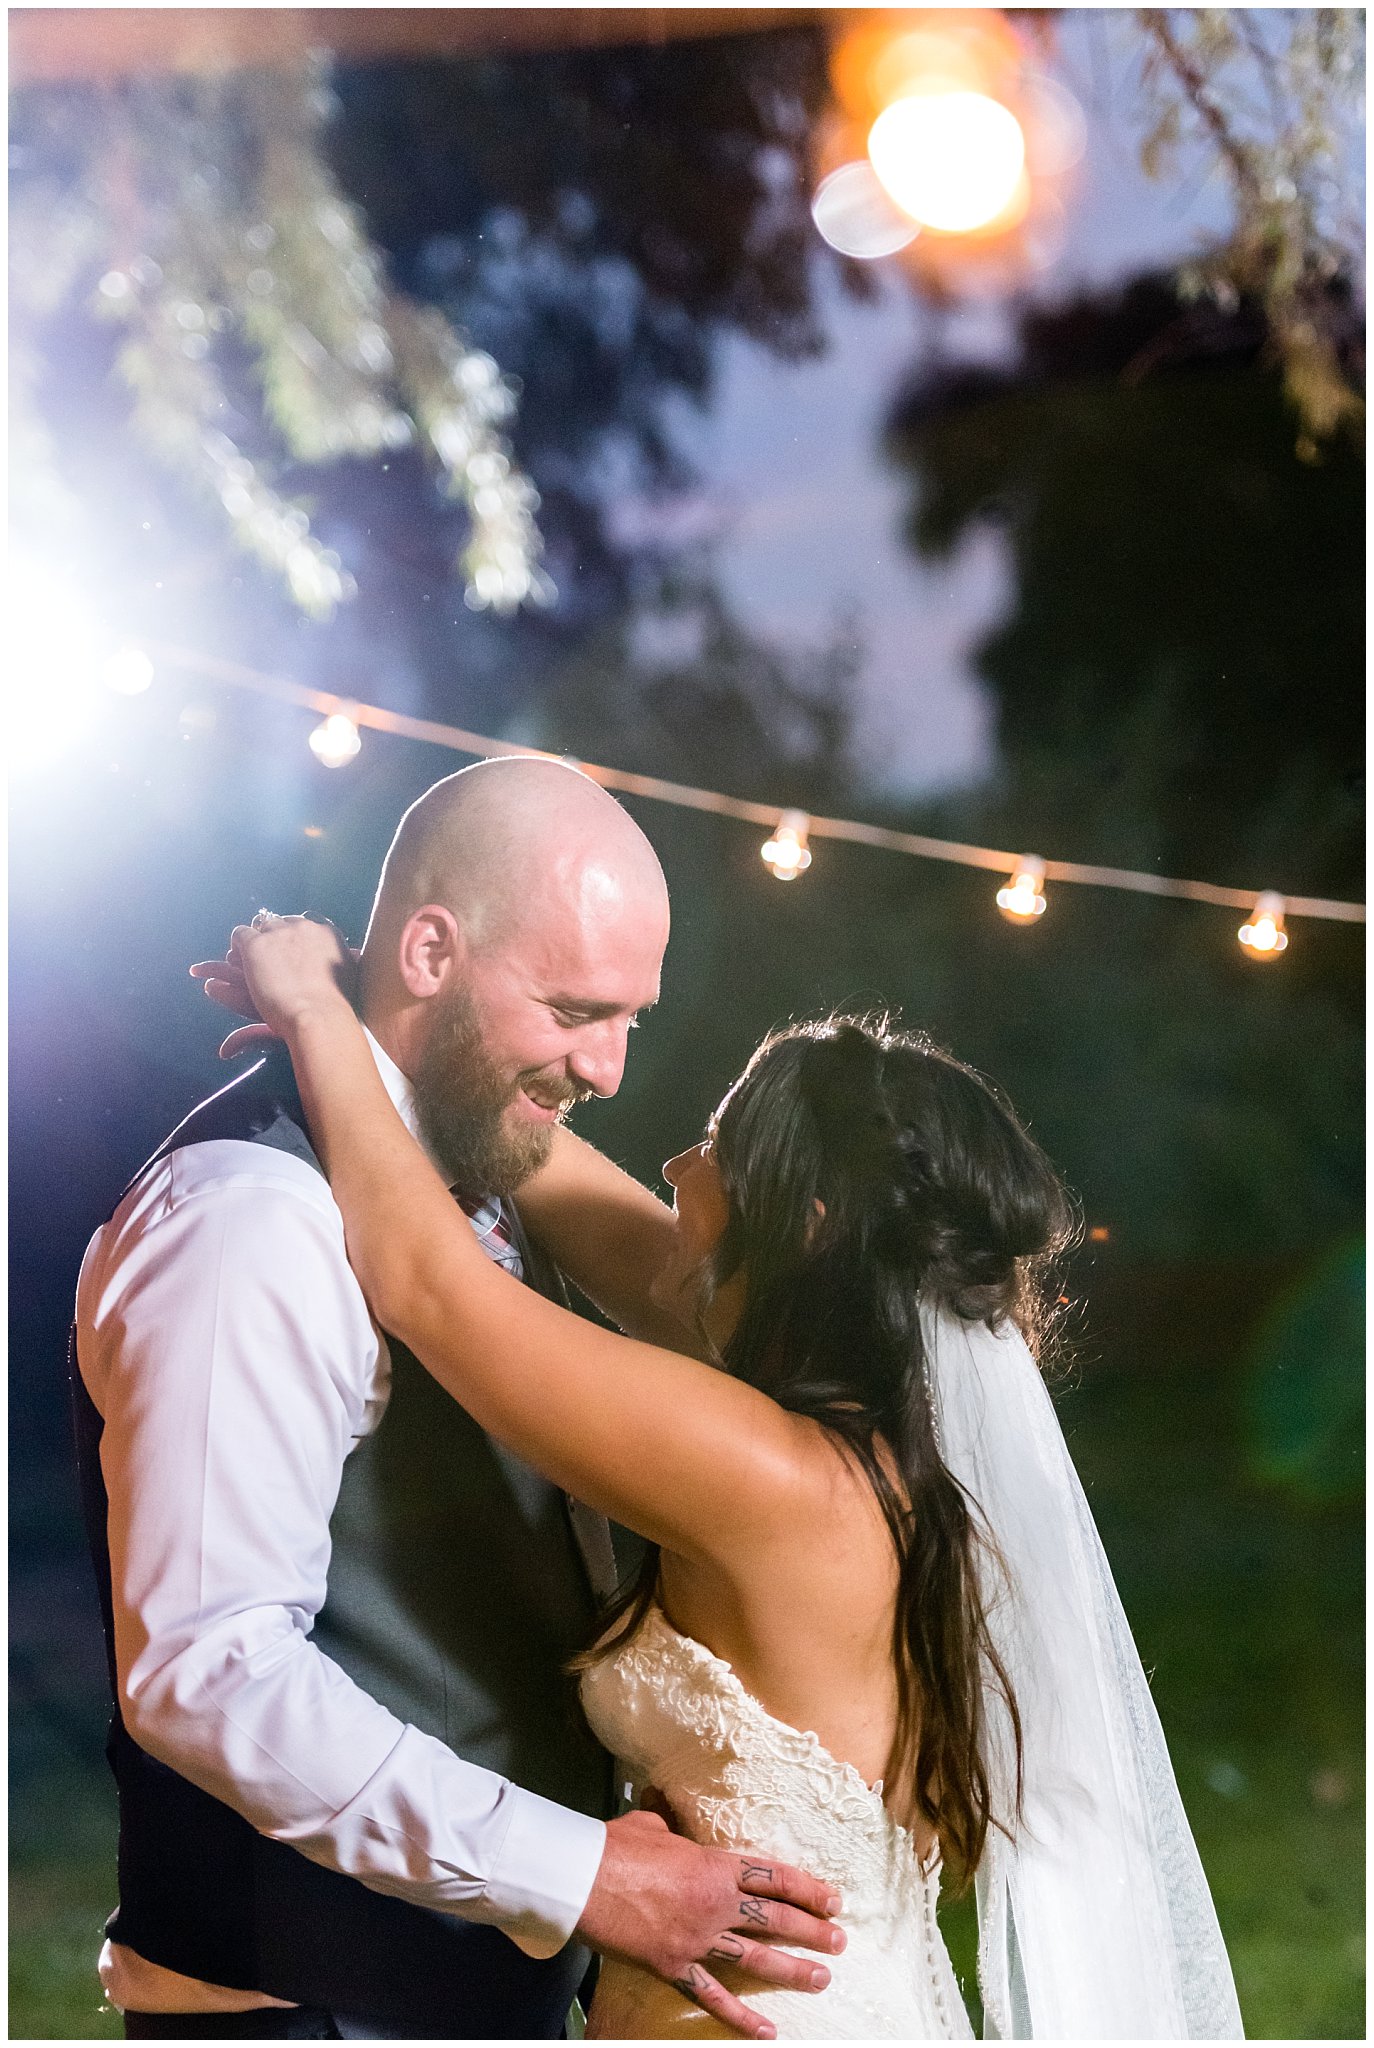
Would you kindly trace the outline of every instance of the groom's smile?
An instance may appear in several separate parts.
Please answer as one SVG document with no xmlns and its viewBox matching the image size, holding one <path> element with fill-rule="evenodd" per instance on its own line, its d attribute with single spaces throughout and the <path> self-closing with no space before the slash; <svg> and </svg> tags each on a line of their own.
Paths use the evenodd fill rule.
<svg viewBox="0 0 1374 2048">
<path fill-rule="evenodd" d="M 546 1160 L 557 1124 L 577 1101 L 614 1095 L 624 1073 L 628 1035 L 640 1012 L 655 1004 L 670 921 L 665 882 L 651 847 L 620 807 L 578 773 L 512 761 L 469 770 L 456 820 L 429 841 L 398 835 L 364 950 L 364 1016 L 410 1080 L 422 1131 L 433 1155 L 464 1195 L 511 1194 Z M 519 773 L 519 802 L 504 794 Z M 389 885 L 396 908 L 383 901 Z"/>
<path fill-rule="evenodd" d="M 555 1123 L 562 1119 L 575 1104 L 588 1098 L 593 1091 L 583 1088 L 572 1088 L 553 1076 L 541 1084 L 537 1081 L 522 1083 L 516 1093 L 516 1105 L 524 1103 L 537 1121 Z"/>
</svg>

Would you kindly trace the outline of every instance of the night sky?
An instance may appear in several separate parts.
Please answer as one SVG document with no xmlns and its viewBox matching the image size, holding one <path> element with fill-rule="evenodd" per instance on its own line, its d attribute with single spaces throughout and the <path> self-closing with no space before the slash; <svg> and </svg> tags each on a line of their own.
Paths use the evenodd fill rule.
<svg viewBox="0 0 1374 2048">
<path fill-rule="evenodd" d="M 896 390 L 936 354 L 957 361 L 1006 361 L 1014 352 L 1014 307 L 1002 296 L 980 296 L 948 310 L 913 302 L 898 280 L 898 257 L 877 262 L 884 286 L 877 305 L 857 307 L 833 290 L 823 308 L 831 345 L 818 363 L 781 367 L 744 341 L 726 344 L 717 400 L 693 436 L 704 484 L 692 508 L 703 529 L 719 534 L 722 582 L 743 616 L 771 638 L 818 638 L 852 609 L 864 649 L 861 684 L 860 760 L 877 787 L 906 793 L 926 792 L 977 780 L 994 767 L 985 695 L 970 661 L 970 649 L 1011 598 L 1004 553 L 996 535 L 979 535 L 950 563 L 923 565 L 896 533 L 901 492 L 876 453 L 882 421 Z M 1153 266 L 1180 262 L 1230 223 L 1230 192 L 1212 166 L 1160 184 L 1146 178 L 1137 155 L 1141 127 L 1134 90 L 1140 51 L 1123 19 L 1098 10 L 1067 11 L 1057 24 L 1058 58 L 1049 69 L 1073 92 L 1087 120 L 1087 149 L 1065 188 L 1060 252 L 1024 287 L 1024 297 L 1044 304 Z"/>
</svg>

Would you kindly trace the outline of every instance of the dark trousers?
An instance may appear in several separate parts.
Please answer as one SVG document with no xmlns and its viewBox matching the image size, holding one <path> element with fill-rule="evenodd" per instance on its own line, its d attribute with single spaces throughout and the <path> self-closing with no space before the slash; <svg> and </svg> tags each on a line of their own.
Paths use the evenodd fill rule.
<svg viewBox="0 0 1374 2048">
<path fill-rule="evenodd" d="M 124 2029 L 126 2038 L 200 2039 L 223 2038 L 319 2040 L 421 2038 L 409 2032 L 347 2017 L 341 2022 L 328 2012 L 315 2006 L 263 2007 L 236 2014 L 196 2014 L 168 2015 L 125 2012 Z M 595 1973 L 594 1965 L 583 1995 L 588 2002 Z"/>
<path fill-rule="evenodd" d="M 220 2038 L 335 2040 L 342 2038 L 333 2016 L 316 2007 L 261 2007 L 238 2013 L 182 2014 L 151 2014 L 128 2011 L 124 2016 L 125 2038 L 203 2039 Z"/>
<path fill-rule="evenodd" d="M 426 2039 L 409 2029 L 352 2017 L 337 2017 L 316 2006 L 256 2008 L 239 2014 L 198 2014 L 166 2015 L 131 2012 L 124 2015 L 125 2038 L 200 2039 L 221 2038 L 315 2040 Z"/>
</svg>

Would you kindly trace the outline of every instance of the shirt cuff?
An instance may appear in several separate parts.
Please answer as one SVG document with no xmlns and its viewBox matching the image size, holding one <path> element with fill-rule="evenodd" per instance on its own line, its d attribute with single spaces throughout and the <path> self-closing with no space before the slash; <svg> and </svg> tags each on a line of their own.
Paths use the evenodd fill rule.
<svg viewBox="0 0 1374 2048">
<path fill-rule="evenodd" d="M 526 1791 L 513 1787 L 514 1811 L 495 1866 L 484 1890 L 487 1910 L 506 1935 L 525 1953 L 538 1961 L 552 1956 L 568 1942 L 586 1905 L 605 1850 L 605 1824 Z"/>
</svg>

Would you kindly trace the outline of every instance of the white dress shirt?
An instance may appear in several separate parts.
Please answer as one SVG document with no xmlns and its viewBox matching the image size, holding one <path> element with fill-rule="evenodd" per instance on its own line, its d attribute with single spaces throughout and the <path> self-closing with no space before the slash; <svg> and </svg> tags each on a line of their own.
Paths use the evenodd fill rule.
<svg viewBox="0 0 1374 2048">
<path fill-rule="evenodd" d="M 520 1788 L 393 1716 L 316 1648 L 309 1633 L 325 1598 L 331 1519 L 347 1454 L 379 1425 L 389 1396 L 390 1359 L 345 1256 L 342 1219 L 324 1177 L 298 1158 L 251 1142 L 224 1139 L 178 1148 L 144 1174 L 88 1246 L 78 1286 L 77 1349 L 80 1373 L 104 1423 L 100 1455 L 107 1490 L 116 1658 L 124 1723 L 147 1752 L 309 1858 L 408 1902 L 499 1926 L 530 1956 L 548 1957 L 566 1943 L 585 1905 L 604 1849 L 605 1825 Z M 113 2003 L 148 2010 L 226 2010 L 274 2001 L 188 1980 L 107 1943 L 101 1975 Z M 409 1083 L 368 1034 L 391 1100 L 418 1136 Z"/>
</svg>

